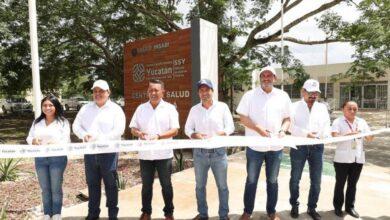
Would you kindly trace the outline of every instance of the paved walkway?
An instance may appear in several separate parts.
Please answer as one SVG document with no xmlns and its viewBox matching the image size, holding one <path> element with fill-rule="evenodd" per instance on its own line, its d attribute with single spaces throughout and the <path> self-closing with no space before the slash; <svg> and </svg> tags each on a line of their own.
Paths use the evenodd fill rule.
<svg viewBox="0 0 390 220">
<path fill-rule="evenodd" d="M 357 195 L 356 210 L 362 215 L 361 219 L 375 219 L 390 220 L 390 170 L 372 165 L 365 165 L 363 169 L 361 177 L 358 184 Z M 195 192 L 194 169 L 188 169 L 172 175 L 172 179 L 174 190 L 174 195 L 175 215 L 176 219 L 190 219 L 197 215 Z M 233 157 L 229 158 L 228 179 L 230 194 L 229 202 L 230 208 L 230 219 L 237 220 L 241 214 L 243 209 L 243 194 L 246 176 L 245 157 L 243 153 L 239 153 Z M 119 192 L 119 218 L 123 220 L 127 219 L 134 220 L 140 216 L 141 202 L 141 184 L 125 190 Z M 334 183 L 334 176 L 322 175 L 322 189 L 317 209 L 324 219 L 355 219 L 350 216 L 339 218 L 333 214 L 332 200 Z M 289 169 L 281 168 L 279 178 L 279 197 L 277 206 L 277 210 L 282 219 L 291 219 L 289 215 L 290 208 L 289 201 Z M 254 214 L 251 219 L 267 219 L 265 209 L 266 194 L 265 189 L 265 180 L 264 169 L 262 169 L 257 195 Z M 218 219 L 218 195 L 213 176 L 210 170 L 208 185 L 207 187 L 209 212 L 210 219 Z M 307 172 L 303 173 L 301 183 L 300 210 L 301 214 L 299 219 L 312 219 L 305 213 L 309 186 L 309 177 Z M 154 185 L 153 211 L 152 218 L 157 219 L 163 218 L 163 200 L 161 194 L 161 188 L 157 178 Z M 63 209 L 63 219 L 83 219 L 87 213 L 87 203 L 83 203 L 75 206 Z M 107 219 L 107 210 L 105 207 L 105 196 L 102 199 L 102 211 L 101 215 L 102 219 Z"/>
</svg>

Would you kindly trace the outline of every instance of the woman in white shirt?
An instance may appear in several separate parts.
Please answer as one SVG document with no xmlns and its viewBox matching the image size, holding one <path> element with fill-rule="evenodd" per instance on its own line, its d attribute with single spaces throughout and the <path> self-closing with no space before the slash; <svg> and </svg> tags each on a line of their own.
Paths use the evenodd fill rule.
<svg viewBox="0 0 390 220">
<path fill-rule="evenodd" d="M 336 182 L 334 192 L 333 204 L 335 209 L 335 214 L 341 218 L 343 215 L 342 208 L 344 201 L 344 188 L 346 181 L 348 181 L 345 199 L 345 211 L 350 215 L 356 218 L 359 218 L 359 214 L 355 211 L 354 207 L 356 191 L 356 187 L 362 168 L 365 158 L 363 144 L 363 140 L 361 138 L 353 140 L 347 141 L 337 143 L 334 160 L 334 164 L 336 175 Z M 342 107 L 343 115 L 334 121 L 332 127 L 332 137 L 353 135 L 360 133 L 366 133 L 370 131 L 370 128 L 365 120 L 356 116 L 358 109 L 357 103 L 353 101 L 346 101 Z M 373 140 L 373 136 L 366 136 L 364 140 L 369 141 Z"/>
<path fill-rule="evenodd" d="M 28 145 L 49 145 L 69 143 L 70 141 L 70 129 L 69 122 L 64 117 L 64 111 L 62 106 L 58 99 L 54 95 L 49 95 L 42 99 L 41 104 L 42 112 L 40 116 L 36 119 L 34 121 L 27 138 Z M 58 156 L 56 157 L 39 157 L 35 158 L 35 166 L 38 179 L 42 192 L 42 199 L 44 211 L 44 219 L 47 220 L 51 219 L 56 220 L 61 219 L 61 214 L 63 194 L 62 189 L 63 176 L 67 163 L 67 156 Z"/>
</svg>

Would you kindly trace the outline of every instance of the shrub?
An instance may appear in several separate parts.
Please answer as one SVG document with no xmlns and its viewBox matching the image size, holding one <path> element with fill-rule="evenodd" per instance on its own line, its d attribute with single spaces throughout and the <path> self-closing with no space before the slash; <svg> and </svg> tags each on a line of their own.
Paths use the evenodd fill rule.
<svg viewBox="0 0 390 220">
<path fill-rule="evenodd" d="M 18 164 L 20 163 L 21 159 L 9 158 L 5 158 L 7 159 L 0 159 L 0 182 L 5 181 L 15 181 L 18 176 L 20 170 L 19 169 Z"/>
</svg>

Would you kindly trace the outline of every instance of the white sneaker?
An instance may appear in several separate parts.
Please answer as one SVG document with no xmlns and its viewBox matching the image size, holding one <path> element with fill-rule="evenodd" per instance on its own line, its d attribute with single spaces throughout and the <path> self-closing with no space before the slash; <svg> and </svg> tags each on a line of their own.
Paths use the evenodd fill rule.
<svg viewBox="0 0 390 220">
<path fill-rule="evenodd" d="M 42 219 L 45 220 L 51 220 L 51 219 L 50 215 L 44 215 Z"/>
<path fill-rule="evenodd" d="M 53 215 L 52 220 L 61 220 L 61 215 L 59 214 L 55 214 L 57 215 Z"/>
</svg>

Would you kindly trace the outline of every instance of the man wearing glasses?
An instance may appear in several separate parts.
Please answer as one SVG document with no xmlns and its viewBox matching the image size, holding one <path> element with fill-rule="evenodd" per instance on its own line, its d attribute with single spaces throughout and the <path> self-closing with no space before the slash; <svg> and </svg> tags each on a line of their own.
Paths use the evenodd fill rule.
<svg viewBox="0 0 390 220">
<path fill-rule="evenodd" d="M 290 148 L 291 168 L 291 175 L 289 184 L 290 192 L 290 203 L 292 207 L 290 214 L 292 218 L 298 218 L 299 214 L 299 204 L 298 200 L 299 194 L 299 184 L 302 174 L 303 169 L 307 160 L 309 165 L 310 183 L 310 189 L 309 193 L 307 214 L 311 216 L 315 220 L 321 219 L 321 216 L 315 211 L 319 197 L 321 185 L 321 181 L 323 158 L 324 146 L 322 143 L 317 145 L 305 145 L 297 146 L 297 149 Z M 291 134 L 295 136 L 320 139 L 321 138 L 330 137 L 330 119 L 327 107 L 323 104 L 318 102 L 317 99 L 320 94 L 319 81 L 312 79 L 308 79 L 304 84 L 301 91 L 302 99 L 292 104 L 291 121 Z"/>
</svg>

